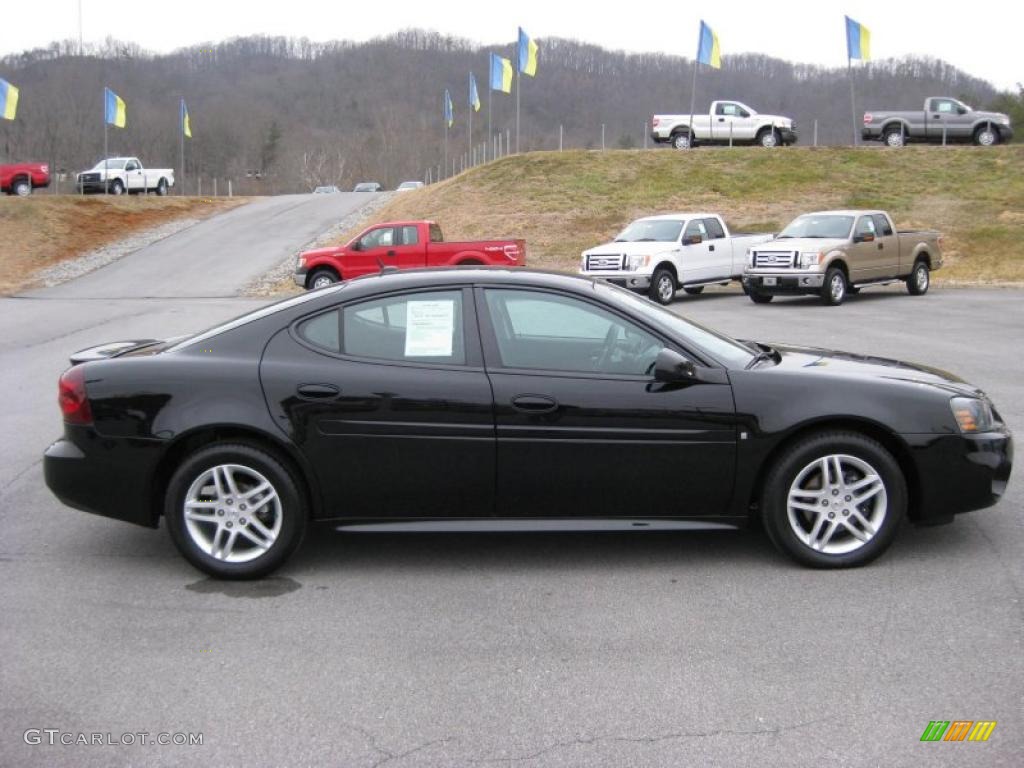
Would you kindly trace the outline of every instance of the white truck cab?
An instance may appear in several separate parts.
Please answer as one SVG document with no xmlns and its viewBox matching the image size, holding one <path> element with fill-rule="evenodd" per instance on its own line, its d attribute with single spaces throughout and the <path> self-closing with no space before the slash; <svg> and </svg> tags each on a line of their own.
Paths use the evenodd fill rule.
<svg viewBox="0 0 1024 768">
<path fill-rule="evenodd" d="M 703 212 L 660 215 L 641 218 L 631 223 L 612 241 L 582 252 L 579 274 L 602 279 L 639 292 L 644 292 L 663 306 L 671 303 L 680 288 L 693 295 L 700 294 L 706 285 L 723 284 L 742 278 L 748 249 L 772 238 L 771 233 L 734 235 L 719 214 Z"/>
</svg>

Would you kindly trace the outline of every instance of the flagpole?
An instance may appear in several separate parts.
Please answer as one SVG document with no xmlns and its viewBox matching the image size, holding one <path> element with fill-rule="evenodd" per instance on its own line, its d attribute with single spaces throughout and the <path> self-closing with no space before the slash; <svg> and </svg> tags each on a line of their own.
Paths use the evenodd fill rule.
<svg viewBox="0 0 1024 768">
<path fill-rule="evenodd" d="M 857 123 L 855 103 L 855 93 L 854 82 L 852 72 L 852 59 L 848 56 L 848 75 L 850 83 L 851 107 L 852 144 L 855 148 L 857 144 Z"/>
<path fill-rule="evenodd" d="M 180 150 L 180 171 L 179 186 L 180 193 L 183 197 L 185 193 L 184 154 L 184 112 L 185 112 L 183 99 L 182 99 L 179 111 Z"/>
<path fill-rule="evenodd" d="M 485 147 L 484 159 L 486 163 L 489 156 L 493 161 L 493 151 L 489 146 L 493 141 L 492 116 L 493 86 L 493 74 L 489 75 L 488 102 L 488 138 Z M 493 60 L 491 63 L 491 69 L 493 69 Z"/>
<path fill-rule="evenodd" d="M 513 47 L 513 59 L 516 63 L 516 131 L 515 152 L 517 155 L 520 151 L 520 99 L 521 77 L 521 66 L 522 62 L 519 59 L 519 38 Z M 520 29 L 519 34 L 523 34 Z"/>
<path fill-rule="evenodd" d="M 693 147 L 695 134 L 693 126 L 695 103 L 695 93 L 697 78 L 697 73 L 699 65 L 699 52 L 698 57 L 694 59 L 693 68 L 693 73 L 691 89 L 691 97 L 689 121 L 688 126 L 690 147 Z"/>
<path fill-rule="evenodd" d="M 108 173 L 109 169 L 108 160 L 108 124 L 106 112 L 107 108 L 107 92 L 105 88 L 104 93 L 103 118 L 104 128 L 104 171 L 103 175 L 104 195 L 109 194 L 109 186 Z"/>
<path fill-rule="evenodd" d="M 443 111 L 444 133 L 444 169 L 445 167 L 444 175 L 447 175 L 448 169 L 448 127 L 447 104 L 447 95 L 446 97 Z"/>
<path fill-rule="evenodd" d="M 468 145 L 470 152 L 470 156 L 472 155 L 473 139 L 473 119 L 474 105 L 470 103 L 468 111 L 469 112 L 468 125 Z"/>
</svg>

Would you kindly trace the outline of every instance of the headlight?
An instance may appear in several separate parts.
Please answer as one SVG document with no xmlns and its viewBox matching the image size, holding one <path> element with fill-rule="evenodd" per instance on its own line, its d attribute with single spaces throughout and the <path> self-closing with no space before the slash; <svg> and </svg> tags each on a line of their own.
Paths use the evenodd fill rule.
<svg viewBox="0 0 1024 768">
<path fill-rule="evenodd" d="M 801 268 L 806 268 L 820 264 L 823 254 L 820 252 L 804 252 L 800 254 L 799 264 Z"/>
<path fill-rule="evenodd" d="M 628 255 L 626 265 L 628 270 L 633 271 L 639 268 L 648 266 L 650 262 L 650 256 Z"/>
<path fill-rule="evenodd" d="M 955 419 L 962 433 L 976 433 L 989 431 L 994 427 L 995 421 L 991 405 L 987 400 L 968 397 L 956 397 L 951 399 L 950 404 Z"/>
<path fill-rule="evenodd" d="M 754 254 L 752 250 L 748 249 L 746 253 L 746 258 L 747 266 L 752 268 L 754 265 Z"/>
<path fill-rule="evenodd" d="M 296 267 L 297 270 L 302 270 L 305 266 L 305 261 L 303 256 L 299 255 L 297 258 Z"/>
<path fill-rule="evenodd" d="M 1005 115 L 1000 115 L 997 121 L 1001 124 L 1009 126 L 1010 124 L 1010 118 Z"/>
</svg>

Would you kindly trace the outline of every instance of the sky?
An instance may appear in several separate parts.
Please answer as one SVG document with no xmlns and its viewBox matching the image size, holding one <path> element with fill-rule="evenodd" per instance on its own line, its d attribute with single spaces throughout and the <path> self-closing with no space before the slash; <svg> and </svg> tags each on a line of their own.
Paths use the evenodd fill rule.
<svg viewBox="0 0 1024 768">
<path fill-rule="evenodd" d="M 255 34 L 307 37 L 315 41 L 342 39 L 361 41 L 411 27 L 430 29 L 486 44 L 512 41 L 520 25 L 534 38 L 565 37 L 632 52 L 658 52 L 694 57 L 700 18 L 718 33 L 722 54 L 756 52 L 796 62 L 845 67 L 846 56 L 843 15 L 851 16 L 871 30 L 872 58 L 879 59 L 915 54 L 938 57 L 1005 90 L 1024 80 L 1024 60 L 1020 31 L 1024 23 L 1024 2 L 1002 0 L 977 6 L 945 0 L 886 2 L 870 0 L 764 2 L 760 0 L 724 0 L 720 2 L 624 3 L 620 0 L 517 0 L 510 2 L 487 0 L 389 0 L 385 3 L 313 0 L 43 0 L 0 0 L 0 55 L 45 45 L 56 39 L 78 39 L 80 4 L 84 40 L 99 42 L 108 36 L 136 43 L 153 52 L 167 52 L 183 46 Z"/>
</svg>

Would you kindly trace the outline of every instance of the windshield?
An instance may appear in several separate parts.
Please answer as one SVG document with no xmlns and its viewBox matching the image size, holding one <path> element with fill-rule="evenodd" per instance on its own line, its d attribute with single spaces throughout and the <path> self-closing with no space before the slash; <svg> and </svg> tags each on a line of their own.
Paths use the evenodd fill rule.
<svg viewBox="0 0 1024 768">
<path fill-rule="evenodd" d="M 127 161 L 123 158 L 112 158 L 106 161 L 100 161 L 90 170 L 103 170 L 104 168 L 111 169 L 118 168 L 123 169 Z"/>
<path fill-rule="evenodd" d="M 850 235 L 850 231 L 853 225 L 854 217 L 842 215 L 830 215 L 808 214 L 799 217 L 789 224 L 780 234 L 778 239 L 789 238 L 824 238 L 847 239 Z"/>
<path fill-rule="evenodd" d="M 642 219 L 632 223 L 616 237 L 615 242 L 674 242 L 679 238 L 684 222 L 680 220 L 658 220 Z"/>
<path fill-rule="evenodd" d="M 665 308 L 637 295 L 629 290 L 602 282 L 596 282 L 597 289 L 612 292 L 615 298 L 628 305 L 630 309 L 653 324 L 681 337 L 699 349 L 706 352 L 714 360 L 731 368 L 744 368 L 755 356 L 754 352 L 748 347 L 729 337 L 690 321 Z"/>
<path fill-rule="evenodd" d="M 411 181 L 409 182 L 403 182 L 399 187 L 399 189 L 415 189 L 420 186 L 420 182 Z"/>
</svg>

